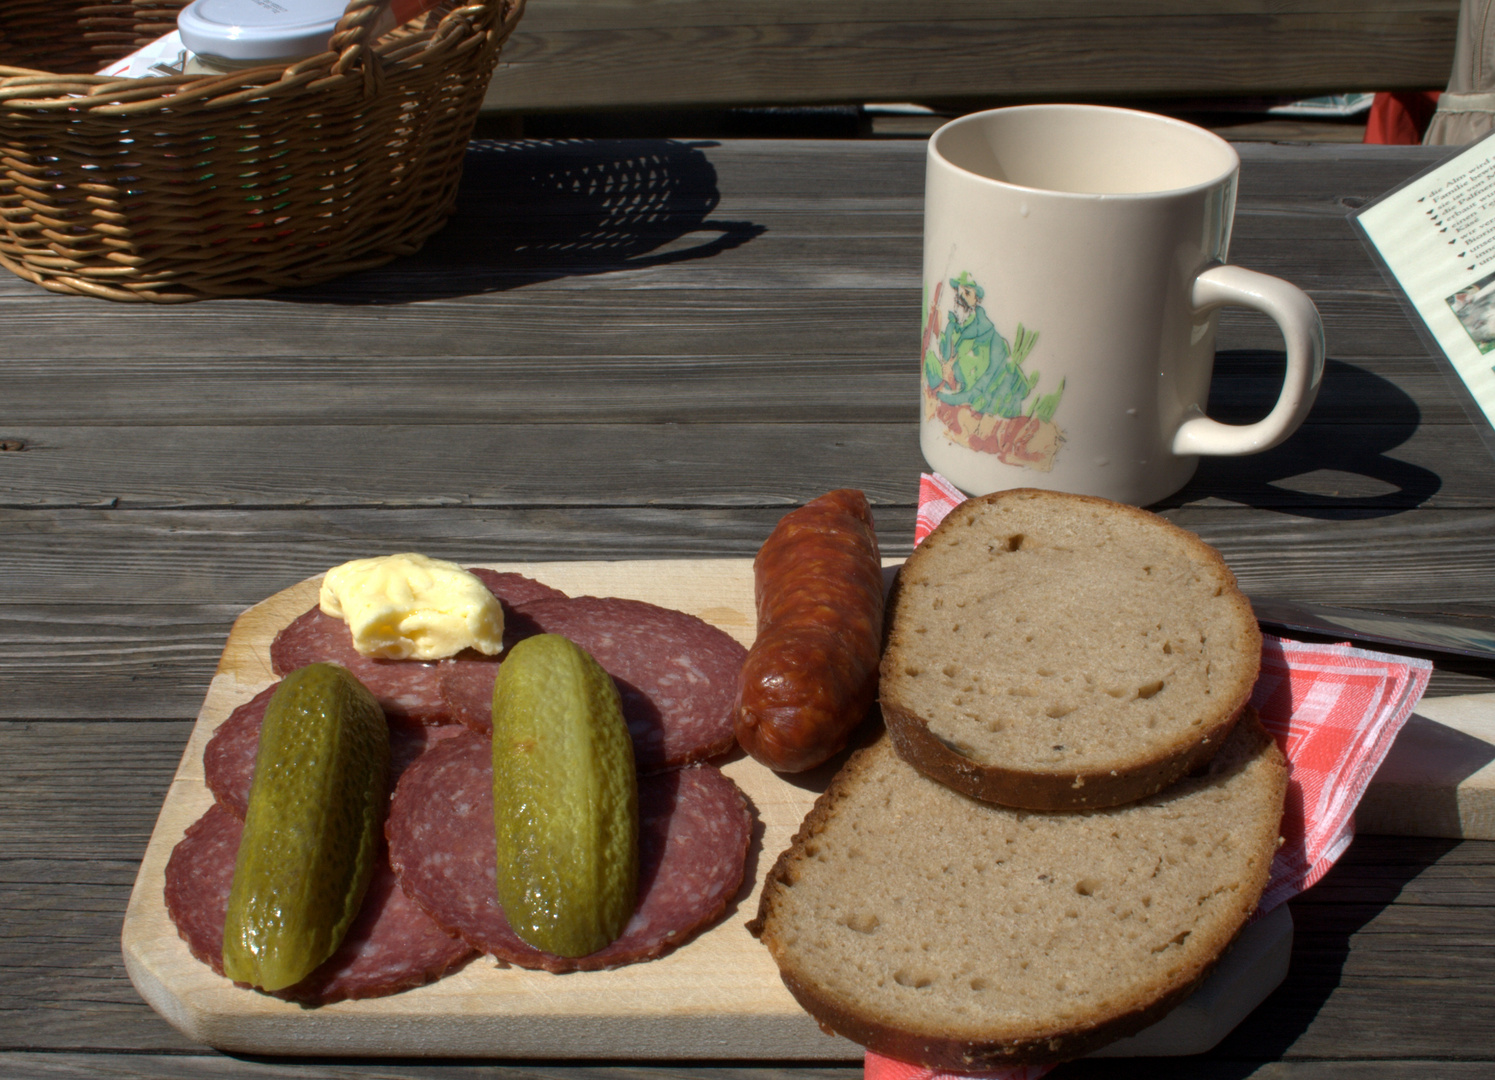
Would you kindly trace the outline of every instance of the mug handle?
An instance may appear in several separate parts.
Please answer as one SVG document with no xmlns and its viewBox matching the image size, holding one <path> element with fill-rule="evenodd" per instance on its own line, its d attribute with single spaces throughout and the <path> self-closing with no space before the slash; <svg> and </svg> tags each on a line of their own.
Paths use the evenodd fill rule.
<svg viewBox="0 0 1495 1080">
<path fill-rule="evenodd" d="M 1233 265 L 1218 265 L 1204 271 L 1193 281 L 1192 304 L 1201 313 L 1227 304 L 1255 309 L 1273 318 L 1285 338 L 1287 363 L 1283 389 L 1272 411 L 1260 421 L 1249 425 L 1229 425 L 1207 418 L 1197 406 L 1175 432 L 1171 451 L 1178 456 L 1206 455 L 1237 456 L 1264 451 L 1282 442 L 1297 429 L 1313 405 L 1323 373 L 1325 348 L 1322 324 L 1313 302 L 1301 289 L 1281 279 Z"/>
</svg>

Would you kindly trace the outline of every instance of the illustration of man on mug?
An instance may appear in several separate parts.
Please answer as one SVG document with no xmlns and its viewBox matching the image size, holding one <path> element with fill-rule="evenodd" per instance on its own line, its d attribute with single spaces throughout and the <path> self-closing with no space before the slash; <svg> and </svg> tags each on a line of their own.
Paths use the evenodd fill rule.
<svg viewBox="0 0 1495 1080">
<path fill-rule="evenodd" d="M 954 300 L 936 348 L 926 331 L 927 348 L 924 363 L 927 408 L 940 419 L 955 441 L 977 450 L 994 453 L 1005 463 L 1049 471 L 1063 435 L 1052 421 L 1065 385 L 1037 399 L 1025 411 L 1024 406 L 1037 387 L 1039 373 L 1026 373 L 1021 366 L 1039 338 L 1019 324 L 1013 344 L 999 333 L 982 305 L 984 290 L 967 271 L 949 281 Z M 938 292 L 929 314 L 929 332 L 937 326 Z"/>
</svg>

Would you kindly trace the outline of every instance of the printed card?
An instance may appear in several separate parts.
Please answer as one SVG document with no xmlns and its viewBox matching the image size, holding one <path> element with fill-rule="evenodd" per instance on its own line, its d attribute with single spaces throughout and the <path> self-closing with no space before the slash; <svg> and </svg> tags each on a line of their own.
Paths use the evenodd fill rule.
<svg viewBox="0 0 1495 1080">
<path fill-rule="evenodd" d="M 1495 454 L 1495 309 L 1495 140 L 1488 136 L 1357 211 L 1350 218 L 1387 275 L 1402 292 L 1407 305 L 1420 320 L 1425 337 L 1444 356 L 1467 395 L 1465 402 L 1490 451 Z"/>
</svg>

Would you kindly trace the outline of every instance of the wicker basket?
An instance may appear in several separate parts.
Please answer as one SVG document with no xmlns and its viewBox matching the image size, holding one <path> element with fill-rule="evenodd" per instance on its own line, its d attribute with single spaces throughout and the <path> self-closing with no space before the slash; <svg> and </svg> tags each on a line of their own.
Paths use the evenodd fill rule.
<svg viewBox="0 0 1495 1080">
<path fill-rule="evenodd" d="M 51 290 L 126 301 L 178 302 L 312 284 L 414 253 L 451 213 L 467 141 L 501 45 L 523 14 L 524 0 L 454 0 L 372 42 L 366 40 L 379 0 L 351 0 L 326 53 L 286 66 L 261 67 L 228 75 L 124 79 L 89 74 L 174 28 L 179 0 L 0 0 L 0 110 L 0 265 Z"/>
</svg>

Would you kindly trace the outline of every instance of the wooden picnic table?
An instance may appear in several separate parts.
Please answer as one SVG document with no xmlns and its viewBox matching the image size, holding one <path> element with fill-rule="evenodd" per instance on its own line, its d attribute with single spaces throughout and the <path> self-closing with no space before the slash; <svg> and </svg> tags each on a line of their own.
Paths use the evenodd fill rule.
<svg viewBox="0 0 1495 1080">
<path fill-rule="evenodd" d="M 162 308 L 52 295 L 9 275 L 0 279 L 0 1000 L 0 1075 L 132 1077 L 857 1077 L 858 1063 L 630 1061 L 523 1061 L 281 1059 L 222 1054 L 181 1036 L 138 997 L 120 961 L 120 923 L 141 856 L 235 615 L 269 595 L 349 558 L 404 549 L 469 562 L 751 556 L 784 511 L 836 486 L 860 487 L 872 498 L 886 555 L 910 551 L 919 472 L 916 395 L 924 144 L 917 141 L 584 141 L 473 144 L 455 219 L 417 256 L 311 290 Z M 1329 361 L 1320 398 L 1304 428 L 1280 448 L 1254 458 L 1205 460 L 1192 484 L 1159 509 L 1221 549 L 1248 592 L 1453 617 L 1495 618 L 1495 462 L 1344 216 L 1447 151 L 1353 146 L 1246 145 L 1232 261 L 1294 280 L 1312 294 L 1326 322 Z M 1200 1059 L 1083 1062 L 1063 1067 L 1055 1077 L 1478 1077 L 1495 1070 L 1495 842 L 1361 835 L 1325 881 L 1292 903 L 1297 938 L 1288 981 L 1215 1051 Z M 1239 421 L 1260 414 L 1277 395 L 1281 343 L 1267 319 L 1231 309 L 1222 316 L 1212 414 Z M 1438 659 L 1430 695 L 1495 692 L 1495 664 Z"/>
</svg>

